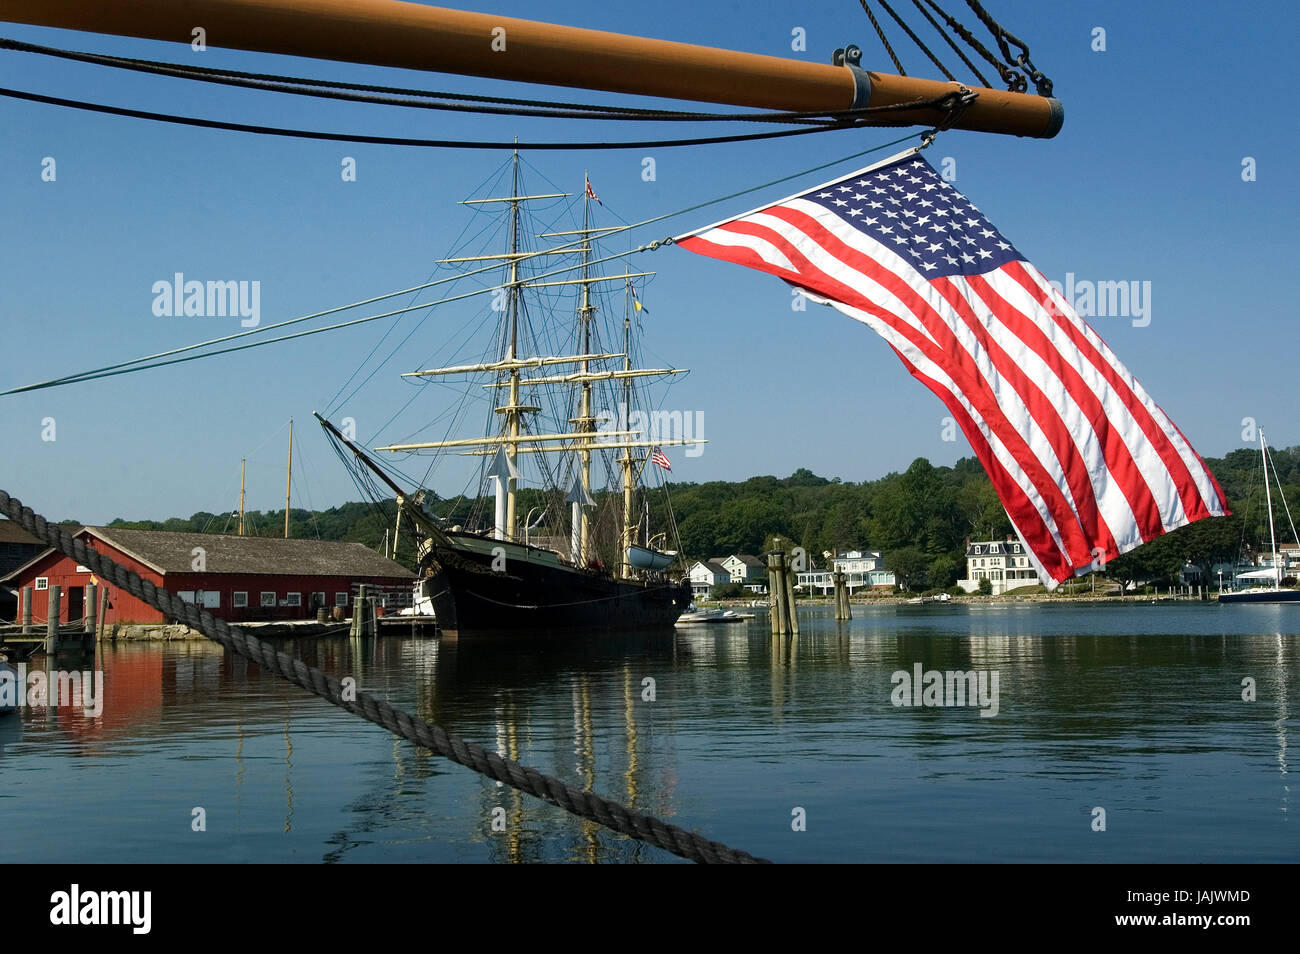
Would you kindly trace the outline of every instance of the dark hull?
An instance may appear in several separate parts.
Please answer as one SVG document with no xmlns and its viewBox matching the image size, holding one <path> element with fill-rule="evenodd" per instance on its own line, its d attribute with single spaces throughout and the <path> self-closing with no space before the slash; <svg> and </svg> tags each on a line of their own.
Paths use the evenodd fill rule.
<svg viewBox="0 0 1300 954">
<path fill-rule="evenodd" d="M 1254 592 L 1248 591 L 1220 594 L 1217 600 L 1221 603 L 1300 603 L 1300 590 L 1281 590 L 1279 591 L 1260 591 Z"/>
<path fill-rule="evenodd" d="M 670 630 L 692 600 L 689 582 L 616 580 L 606 575 L 565 566 L 512 558 L 523 549 L 509 545 L 504 569 L 494 573 L 492 556 L 471 550 L 436 548 L 432 554 L 430 591 L 439 630 L 448 638 L 507 636 L 552 638 L 573 635 L 625 631 Z"/>
</svg>

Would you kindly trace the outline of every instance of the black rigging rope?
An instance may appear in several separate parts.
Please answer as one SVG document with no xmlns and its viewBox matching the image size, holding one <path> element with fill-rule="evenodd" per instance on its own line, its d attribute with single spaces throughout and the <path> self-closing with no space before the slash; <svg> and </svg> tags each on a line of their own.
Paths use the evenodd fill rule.
<svg viewBox="0 0 1300 954">
<path fill-rule="evenodd" d="M 842 121 L 773 132 L 667 140 L 651 140 L 612 142 L 542 142 L 538 143 L 440 140 L 334 133 L 263 126 L 174 115 L 67 99 L 0 87 L 0 96 L 27 101 L 119 116 L 197 127 L 293 138 L 370 144 L 438 148 L 518 150 L 581 150 L 669 148 L 755 141 L 858 128 L 873 125 L 901 125 L 886 121 L 881 123 Z M 852 112 L 862 113 L 893 112 L 937 106 L 939 98 L 885 107 L 873 107 Z"/>
<path fill-rule="evenodd" d="M 577 789 L 566 783 L 452 735 L 439 726 L 400 710 L 362 690 L 345 694 L 340 681 L 265 642 L 160 588 L 90 547 L 59 525 L 52 524 L 0 489 L 0 511 L 37 538 L 88 567 L 97 575 L 160 611 L 168 618 L 179 620 L 234 653 L 252 660 L 260 667 L 425 749 L 579 816 L 683 858 L 702 863 L 764 863 L 760 859 L 590 792 Z"/>
<path fill-rule="evenodd" d="M 966 0 L 967 4 L 994 36 L 1005 61 L 1009 65 L 1023 70 L 1034 83 L 1037 93 L 1042 96 L 1051 96 L 1053 89 L 1052 81 L 1035 68 L 1030 58 L 1029 48 L 1024 42 L 1004 28 L 982 5 L 978 0 Z M 1013 58 L 1008 43 L 1018 46 L 1021 52 Z"/>
<path fill-rule="evenodd" d="M 949 14 L 934 0 L 923 0 L 941 16 L 949 28 L 998 72 L 1009 91 L 1025 89 L 1024 78 L 996 58 L 967 27 Z M 986 87 L 991 85 L 984 81 Z"/>
<path fill-rule="evenodd" d="M 887 0 L 878 0 L 883 9 L 902 27 L 909 37 L 944 75 L 950 81 L 955 81 L 955 77 L 916 34 L 905 21 L 894 10 Z"/>
<path fill-rule="evenodd" d="M 24 52 L 121 69 L 230 86 L 372 104 L 529 117 L 627 121 L 682 122 L 759 122 L 809 124 L 843 116 L 845 111 L 806 113 L 783 111 L 746 113 L 713 113 L 612 106 L 501 97 L 351 83 L 285 75 L 257 73 L 90 53 L 38 45 L 0 37 L 0 50 Z"/>
<path fill-rule="evenodd" d="M 984 87 L 990 87 L 990 83 L 943 28 L 926 9 L 923 5 L 921 0 L 912 0 L 913 3 L 940 36 L 944 39 L 965 65 Z"/>
<path fill-rule="evenodd" d="M 869 18 L 898 73 L 903 76 L 907 75 L 900 61 L 888 40 L 883 29 L 870 8 L 866 0 L 859 0 L 860 5 Z"/>
</svg>

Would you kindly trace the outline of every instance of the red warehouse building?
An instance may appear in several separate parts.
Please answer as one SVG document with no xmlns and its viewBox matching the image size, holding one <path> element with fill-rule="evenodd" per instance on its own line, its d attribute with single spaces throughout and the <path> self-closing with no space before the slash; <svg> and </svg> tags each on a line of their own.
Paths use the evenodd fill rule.
<svg viewBox="0 0 1300 954">
<path fill-rule="evenodd" d="M 75 534 L 94 549 L 171 592 L 207 608 L 214 615 L 231 621 L 314 618 L 317 606 L 349 608 L 358 583 L 408 596 L 416 575 L 359 543 L 138 530 L 87 526 Z M 59 585 L 62 593 L 60 619 L 66 622 L 84 617 L 86 584 L 104 585 L 85 567 L 54 549 L 47 549 L 0 581 L 16 590 L 30 586 L 33 590 L 33 618 L 47 620 L 49 587 Z M 158 610 L 111 585 L 106 622 L 157 623 L 167 622 Z"/>
</svg>

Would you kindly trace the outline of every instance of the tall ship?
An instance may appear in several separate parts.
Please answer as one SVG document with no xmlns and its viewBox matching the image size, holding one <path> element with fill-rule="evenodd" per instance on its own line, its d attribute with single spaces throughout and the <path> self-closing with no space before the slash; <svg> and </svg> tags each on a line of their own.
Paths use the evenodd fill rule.
<svg viewBox="0 0 1300 954">
<path fill-rule="evenodd" d="M 455 385 L 430 391 L 455 395 L 455 407 L 444 408 L 440 419 L 462 420 L 480 392 L 487 394 L 487 423 L 475 436 L 399 442 L 365 450 L 321 414 L 316 415 L 363 491 L 377 504 L 396 503 L 394 540 L 409 540 L 418 554 L 417 604 L 429 607 L 444 638 L 513 635 L 539 637 L 632 630 L 670 629 L 692 600 L 664 480 L 651 481 L 671 466 L 662 448 L 706 443 L 688 414 L 657 412 L 649 402 L 649 384 L 684 374 L 686 369 L 641 367 L 641 315 L 647 313 L 636 288 L 649 272 L 598 273 L 597 241 L 621 228 L 592 226 L 594 191 L 584 177 L 580 228 L 540 232 L 530 207 L 539 202 L 551 211 L 572 194 L 559 192 L 521 193 L 519 153 L 509 164 L 509 195 L 466 199 L 464 203 L 504 219 L 505 250 L 443 259 L 438 264 L 479 276 L 499 264 L 489 316 L 495 318 L 481 361 L 410 371 L 402 377 Z M 379 458 L 380 454 L 477 457 L 476 491 L 441 503 L 426 487 L 403 488 Z M 551 248 L 530 248 L 535 238 L 553 241 Z M 664 526 L 652 526 L 652 509 Z"/>
</svg>

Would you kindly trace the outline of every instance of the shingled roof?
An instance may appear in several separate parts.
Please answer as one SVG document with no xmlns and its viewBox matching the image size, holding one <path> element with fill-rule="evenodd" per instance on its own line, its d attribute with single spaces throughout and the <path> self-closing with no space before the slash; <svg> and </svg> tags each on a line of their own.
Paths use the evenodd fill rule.
<svg viewBox="0 0 1300 954">
<path fill-rule="evenodd" d="M 0 519 L 0 543 L 25 544 L 32 544 L 44 546 L 41 542 L 32 536 L 12 521 L 7 519 Z"/>
<path fill-rule="evenodd" d="M 204 550 L 205 572 L 219 574 L 375 577 L 414 579 L 413 573 L 360 543 L 128 529 L 109 527 L 87 527 L 92 535 L 163 573 L 193 573 L 193 549 L 200 546 Z"/>
</svg>

